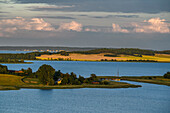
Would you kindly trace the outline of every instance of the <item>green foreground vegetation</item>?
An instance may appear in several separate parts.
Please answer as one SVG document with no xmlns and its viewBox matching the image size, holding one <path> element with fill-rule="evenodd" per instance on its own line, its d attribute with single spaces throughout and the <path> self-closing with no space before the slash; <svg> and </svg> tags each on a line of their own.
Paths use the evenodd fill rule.
<svg viewBox="0 0 170 113">
<path fill-rule="evenodd" d="M 106 84 L 91 84 L 85 83 L 78 85 L 69 85 L 71 84 L 63 85 L 44 85 L 38 80 L 40 79 L 35 78 L 21 77 L 21 76 L 5 74 L 0 74 L 0 90 L 17 90 L 21 88 L 39 89 L 67 89 L 84 88 L 134 88 L 141 87 L 140 85 L 136 85 L 130 84 L 123 82 L 107 81 L 109 83 L 105 85 Z"/>
<path fill-rule="evenodd" d="M 27 88 L 44 89 L 61 89 L 80 88 L 127 88 L 132 87 L 130 88 L 142 87 L 139 85 L 135 85 L 122 82 L 118 82 L 106 80 L 99 80 L 95 74 L 90 74 L 92 75 L 88 78 L 84 78 L 84 77 L 79 75 L 78 79 L 76 75 L 72 72 L 71 74 L 66 73 L 66 74 L 61 73 L 60 70 L 56 71 L 55 70 L 54 68 L 49 65 L 45 65 L 44 63 L 38 70 L 38 71 L 33 73 L 31 68 L 29 68 L 25 70 L 23 69 L 19 71 L 16 71 L 8 70 L 7 66 L 0 65 L 0 90 L 11 90 L 23 88 Z"/>
</svg>

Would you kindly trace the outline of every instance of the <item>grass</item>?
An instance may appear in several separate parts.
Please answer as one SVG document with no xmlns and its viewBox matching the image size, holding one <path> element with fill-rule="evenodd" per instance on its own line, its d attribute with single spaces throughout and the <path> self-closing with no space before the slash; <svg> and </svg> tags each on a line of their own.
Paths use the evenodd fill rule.
<svg viewBox="0 0 170 113">
<path fill-rule="evenodd" d="M 64 60 L 67 59 L 71 59 L 71 61 L 101 61 L 101 59 L 113 60 L 112 59 L 119 61 L 123 61 L 126 62 L 126 60 L 153 60 L 159 62 L 170 62 L 170 55 L 158 54 L 154 55 L 156 56 L 142 55 L 142 57 L 133 56 L 127 55 L 120 55 L 116 57 L 104 56 L 106 54 L 110 54 L 111 56 L 111 53 L 107 53 L 95 54 L 88 54 L 90 55 L 84 54 L 72 53 L 71 52 L 69 56 L 63 56 L 59 54 L 47 55 L 41 55 L 40 57 L 36 57 L 36 59 L 45 60 L 51 60 L 52 57 L 53 60 L 63 58 Z"/>
<path fill-rule="evenodd" d="M 122 80 L 125 80 L 139 82 L 150 83 L 154 84 L 165 85 L 170 86 L 170 79 L 162 78 L 164 77 L 152 76 L 146 76 L 148 77 L 142 76 L 144 77 L 121 77 Z"/>
<path fill-rule="evenodd" d="M 4 74 L 0 74 L 0 85 L 3 86 L 17 86 L 24 85 L 24 84 L 21 79 L 24 77 L 14 75 Z"/>
<path fill-rule="evenodd" d="M 170 79 L 165 78 L 162 76 L 124 76 L 120 77 L 110 76 L 96 76 L 100 79 L 101 78 L 109 79 L 120 78 L 122 80 L 132 81 L 139 82 L 150 83 L 154 84 L 165 85 L 170 86 Z"/>
<path fill-rule="evenodd" d="M 39 85 L 40 83 L 38 79 L 36 78 L 28 78 L 26 77 L 22 79 L 25 84 L 34 85 Z"/>
<path fill-rule="evenodd" d="M 23 83 L 22 80 L 23 77 L 13 75 L 5 74 L 0 74 L 0 90 L 16 90 L 21 89 L 18 87 L 25 84 Z"/>
<path fill-rule="evenodd" d="M 0 86 L 0 90 L 19 90 L 21 88 L 14 86 Z"/>
</svg>

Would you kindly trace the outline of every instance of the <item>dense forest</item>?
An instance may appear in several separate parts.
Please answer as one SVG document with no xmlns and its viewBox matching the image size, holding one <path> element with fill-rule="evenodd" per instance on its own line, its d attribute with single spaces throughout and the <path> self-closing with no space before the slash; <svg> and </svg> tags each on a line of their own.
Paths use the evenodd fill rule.
<svg viewBox="0 0 170 113">
<path fill-rule="evenodd" d="M 149 50 L 134 48 L 125 48 L 115 49 L 104 48 L 100 49 L 96 49 L 87 51 L 75 51 L 70 53 L 74 53 L 89 54 L 94 54 L 107 53 L 111 53 L 116 56 L 117 55 L 121 54 L 128 55 L 136 55 L 134 54 L 143 55 L 152 55 L 152 56 L 156 54 L 156 53 L 159 54 L 170 54 L 170 50 L 160 51 Z"/>
<path fill-rule="evenodd" d="M 33 52 L 29 53 L 24 53 L 26 54 L 22 53 L 15 54 L 11 54 L 7 53 L 9 54 L 3 53 L 0 54 L 0 58 L 1 60 L 12 59 L 16 59 L 17 61 L 17 59 L 21 60 L 19 59 L 28 60 L 35 60 L 36 58 L 36 56 L 40 56 L 44 54 L 51 55 L 49 54 L 53 54 L 49 52 Z"/>
<path fill-rule="evenodd" d="M 93 54 L 108 53 L 113 53 L 115 55 L 123 54 L 128 55 L 140 54 L 143 55 L 153 55 L 156 53 L 154 51 L 150 50 L 136 49 L 120 48 L 122 49 L 112 49 L 104 48 L 102 49 L 98 49 L 86 51 L 75 51 L 71 53 L 75 53 L 88 54 Z"/>
<path fill-rule="evenodd" d="M 0 57 L 0 63 L 25 63 L 23 59 L 20 60 L 16 59 L 11 59 L 7 58 L 9 59 L 3 58 Z"/>
</svg>

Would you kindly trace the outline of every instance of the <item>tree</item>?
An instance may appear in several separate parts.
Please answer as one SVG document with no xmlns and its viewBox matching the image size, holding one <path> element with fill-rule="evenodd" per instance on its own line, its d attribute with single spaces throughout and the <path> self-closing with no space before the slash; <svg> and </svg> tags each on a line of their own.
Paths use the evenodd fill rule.
<svg viewBox="0 0 170 113">
<path fill-rule="evenodd" d="M 83 76 L 82 76 L 80 74 L 78 79 L 82 84 L 85 79 Z"/>
<path fill-rule="evenodd" d="M 8 73 L 8 69 L 7 66 L 0 65 L 0 73 L 3 74 L 7 74 Z"/>
<path fill-rule="evenodd" d="M 45 85 L 54 85 L 54 81 L 53 78 L 55 73 L 55 69 L 49 65 L 44 64 L 44 65 L 41 66 L 36 73 L 36 74 L 38 77 L 40 82 Z"/>
<path fill-rule="evenodd" d="M 65 77 L 64 77 L 61 83 L 63 85 L 69 84 L 68 83 L 68 79 Z"/>
<path fill-rule="evenodd" d="M 59 69 L 57 72 L 56 70 L 54 77 L 53 76 L 54 81 L 56 81 L 60 78 L 62 73 L 61 72 Z"/>
<path fill-rule="evenodd" d="M 164 78 L 166 78 L 170 79 L 170 72 L 166 72 L 168 73 L 164 74 Z"/>
<path fill-rule="evenodd" d="M 29 68 L 26 70 L 29 77 L 34 77 L 32 71 L 32 70 L 33 69 Z"/>
</svg>

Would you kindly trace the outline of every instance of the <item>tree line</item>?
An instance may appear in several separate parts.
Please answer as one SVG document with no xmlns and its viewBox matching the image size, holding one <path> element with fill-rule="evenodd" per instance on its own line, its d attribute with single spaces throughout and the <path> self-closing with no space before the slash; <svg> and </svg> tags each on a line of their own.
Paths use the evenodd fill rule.
<svg viewBox="0 0 170 113">
<path fill-rule="evenodd" d="M 0 59 L 4 60 L 7 59 L 11 59 L 22 60 L 20 59 L 27 60 L 35 60 L 36 58 L 36 56 L 40 56 L 44 54 L 45 54 L 49 55 L 53 53 L 48 52 L 32 52 L 30 53 L 20 53 L 16 54 L 2 53 L 0 55 Z"/>
<path fill-rule="evenodd" d="M 39 67 L 39 69 L 35 72 L 33 72 L 31 68 L 26 69 L 22 69 L 19 71 L 12 70 L 8 70 L 8 67 L 3 65 L 0 65 L 0 74 L 11 74 L 20 76 L 24 76 L 30 78 L 36 78 L 40 81 L 39 82 L 45 85 L 59 85 L 57 81 L 60 80 L 61 80 L 61 85 L 73 85 L 90 84 L 96 83 L 99 84 L 104 84 L 106 85 L 110 83 L 106 81 L 100 81 L 96 75 L 95 74 L 91 74 L 91 76 L 87 78 L 85 78 L 82 76 L 80 74 L 78 78 L 77 75 L 72 72 L 70 74 L 68 73 L 63 74 L 60 70 L 56 71 L 53 67 L 49 65 L 43 64 L 43 65 Z M 170 79 L 170 72 L 168 72 L 162 76 L 164 77 Z"/>
<path fill-rule="evenodd" d="M 39 82 L 45 85 L 55 85 L 59 84 L 57 82 L 58 80 L 62 80 L 61 83 L 61 85 L 80 85 L 85 83 L 86 84 L 92 84 L 93 82 L 97 82 L 101 84 L 106 84 L 108 83 L 104 82 L 99 81 L 99 80 L 95 74 L 90 74 L 92 75 L 88 78 L 85 78 L 82 76 L 80 74 L 78 78 L 77 75 L 72 72 L 69 74 L 70 73 L 65 73 L 65 74 L 60 71 L 61 70 L 56 71 L 52 66 L 44 64 L 45 65 L 40 66 L 38 70 L 35 72 L 33 72 L 31 68 L 25 69 L 21 69 L 21 70 L 16 72 L 14 71 L 8 70 L 7 66 L 1 65 L 0 66 L 0 74 L 11 74 L 15 75 L 28 77 L 31 78 L 38 78 Z"/>
<path fill-rule="evenodd" d="M 141 55 L 149 55 L 154 56 L 156 54 L 170 54 L 170 50 L 159 51 L 149 50 L 134 48 L 125 48 L 115 49 L 111 48 L 113 49 L 109 48 L 99 48 L 101 49 L 97 49 L 86 51 L 74 51 L 69 53 L 73 53 L 88 54 L 94 54 L 107 53 L 111 53 L 115 56 L 122 54 L 127 55 L 131 55 L 136 56 L 137 54 L 140 58 Z"/>
<path fill-rule="evenodd" d="M 151 56 L 155 55 L 155 51 L 151 50 L 147 50 L 134 48 L 127 48 L 115 49 L 103 48 L 101 49 L 97 49 L 86 51 L 75 51 L 71 53 L 75 53 L 88 54 L 94 54 L 107 53 L 111 53 L 115 55 L 115 56 L 118 55 L 122 54 L 127 55 L 136 55 L 134 54 L 143 55 L 153 55 Z"/>
</svg>

